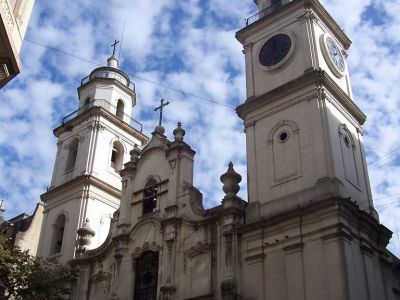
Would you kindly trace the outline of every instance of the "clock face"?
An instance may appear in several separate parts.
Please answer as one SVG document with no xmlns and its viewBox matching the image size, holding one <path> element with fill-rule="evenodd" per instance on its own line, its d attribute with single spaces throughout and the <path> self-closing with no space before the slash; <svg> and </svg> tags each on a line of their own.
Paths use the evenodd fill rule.
<svg viewBox="0 0 400 300">
<path fill-rule="evenodd" d="M 292 42 L 290 37 L 286 34 L 277 34 L 269 39 L 265 43 L 260 50 L 259 55 L 259 60 L 261 64 L 266 67 L 272 67 L 278 64 L 284 60 L 288 55 L 292 47 Z"/>
<path fill-rule="evenodd" d="M 337 45 L 331 37 L 327 37 L 326 40 L 327 49 L 329 54 L 330 58 L 339 71 L 343 73 L 345 70 L 345 64 L 343 56 Z"/>
</svg>

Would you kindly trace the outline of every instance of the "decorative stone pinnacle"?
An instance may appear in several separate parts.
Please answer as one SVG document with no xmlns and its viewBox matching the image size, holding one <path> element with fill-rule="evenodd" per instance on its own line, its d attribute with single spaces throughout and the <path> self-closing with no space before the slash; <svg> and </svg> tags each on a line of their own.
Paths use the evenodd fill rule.
<svg viewBox="0 0 400 300">
<path fill-rule="evenodd" d="M 178 128 L 174 129 L 173 134 L 175 138 L 175 141 L 183 141 L 185 133 L 185 130 L 180 126 L 182 126 L 181 122 L 179 122 L 177 123 L 177 127 Z"/>
<path fill-rule="evenodd" d="M 236 196 L 236 195 L 240 189 L 239 183 L 241 182 L 242 178 L 240 174 L 236 173 L 233 167 L 233 163 L 231 162 L 230 161 L 229 166 L 227 172 L 221 175 L 220 179 L 223 184 L 223 190 L 226 194 L 226 196 Z"/>
<path fill-rule="evenodd" d="M 157 132 L 163 134 L 165 133 L 165 128 L 161 125 L 157 125 L 154 130 L 154 132 Z"/>
<path fill-rule="evenodd" d="M 79 236 L 78 241 L 78 251 L 82 252 L 86 251 L 86 247 L 91 244 L 91 239 L 94 235 L 95 237 L 95 231 L 90 227 L 89 222 L 89 218 L 86 218 L 86 221 L 82 227 L 77 230 L 78 236 Z"/>
<path fill-rule="evenodd" d="M 130 158 L 131 162 L 137 162 L 139 160 L 141 152 L 138 146 L 136 144 L 133 149 L 130 152 Z"/>
</svg>

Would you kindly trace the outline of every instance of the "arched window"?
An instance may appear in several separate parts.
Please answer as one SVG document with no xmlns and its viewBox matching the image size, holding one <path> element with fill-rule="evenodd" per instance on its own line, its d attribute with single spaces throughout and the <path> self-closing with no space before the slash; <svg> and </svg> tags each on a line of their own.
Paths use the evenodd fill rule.
<svg viewBox="0 0 400 300">
<path fill-rule="evenodd" d="M 119 99 L 117 104 L 116 115 L 118 117 L 122 119 L 123 119 L 124 111 L 124 102 L 120 99 Z"/>
<path fill-rule="evenodd" d="M 134 300 L 156 300 L 157 292 L 158 275 L 159 255 L 157 252 L 149 251 L 145 251 L 140 257 L 136 259 L 135 264 L 135 281 Z"/>
<path fill-rule="evenodd" d="M 120 171 L 122 168 L 123 160 L 123 156 L 124 150 L 122 144 L 119 142 L 117 141 L 113 143 L 113 145 L 111 155 L 111 167 L 116 171 Z"/>
<path fill-rule="evenodd" d="M 67 158 L 65 171 L 70 171 L 73 169 L 74 169 L 76 163 L 78 148 L 79 144 L 79 140 L 78 139 L 74 139 L 70 144 L 68 150 L 68 154 Z"/>
<path fill-rule="evenodd" d="M 52 246 L 51 250 L 51 254 L 56 254 L 61 252 L 62 248 L 64 234 L 66 221 L 66 215 L 62 214 L 58 216 L 54 225 L 53 232 Z"/>
<path fill-rule="evenodd" d="M 143 214 L 147 214 L 155 211 L 157 203 L 158 191 L 157 181 L 155 179 L 151 179 L 146 183 L 144 191 L 143 208 Z"/>
</svg>

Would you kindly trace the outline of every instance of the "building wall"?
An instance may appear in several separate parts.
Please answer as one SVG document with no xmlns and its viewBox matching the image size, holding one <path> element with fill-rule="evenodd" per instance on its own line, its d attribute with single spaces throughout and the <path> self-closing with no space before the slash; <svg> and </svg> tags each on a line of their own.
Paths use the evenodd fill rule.
<svg viewBox="0 0 400 300">
<path fill-rule="evenodd" d="M 38 248 L 43 217 L 44 206 L 41 204 L 37 204 L 35 211 L 33 215 L 33 218 L 29 227 L 26 231 L 17 232 L 14 245 L 19 247 L 23 251 L 29 251 L 29 255 L 36 256 Z"/>
<path fill-rule="evenodd" d="M 17 74 L 21 71 L 21 64 L 19 54 L 33 7 L 35 0 L 2 0 L 0 3 L 0 79 L 0 88 L 3 86 Z"/>
</svg>

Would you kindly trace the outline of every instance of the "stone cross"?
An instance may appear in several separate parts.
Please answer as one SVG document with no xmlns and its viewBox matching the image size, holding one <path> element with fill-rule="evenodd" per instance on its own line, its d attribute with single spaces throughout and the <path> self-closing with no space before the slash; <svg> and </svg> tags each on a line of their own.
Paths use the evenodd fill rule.
<svg viewBox="0 0 400 300">
<path fill-rule="evenodd" d="M 115 54 L 116 45 L 120 42 L 116 40 L 115 40 L 113 44 L 110 46 L 113 47 L 113 57 Z"/>
<path fill-rule="evenodd" d="M 155 108 L 154 111 L 160 110 L 159 125 L 163 124 L 162 123 L 163 109 L 163 108 L 168 105 L 169 105 L 170 102 L 168 101 L 164 103 L 165 100 L 163 99 L 160 100 L 161 105 Z"/>
</svg>

